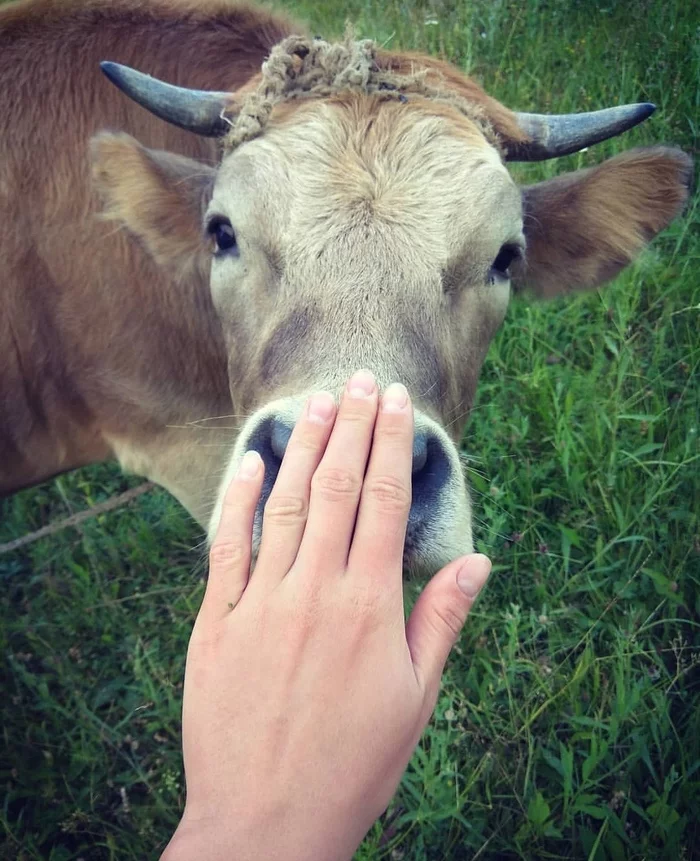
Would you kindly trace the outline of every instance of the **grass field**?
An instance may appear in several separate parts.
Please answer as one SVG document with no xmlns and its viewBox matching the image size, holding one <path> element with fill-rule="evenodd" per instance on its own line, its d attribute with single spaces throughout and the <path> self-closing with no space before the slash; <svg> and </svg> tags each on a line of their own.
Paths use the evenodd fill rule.
<svg viewBox="0 0 700 861">
<path fill-rule="evenodd" d="M 698 392 L 700 304 L 700 208 L 695 197 L 686 214 L 606 290 L 545 304 L 516 300 L 487 358 L 474 414 L 464 441 L 476 503 L 478 547 L 494 559 L 494 575 L 448 665 L 437 710 L 390 809 L 359 849 L 357 859 L 700 859 L 700 398 Z M 190 628 L 201 598 L 204 568 L 200 530 L 165 492 L 153 491 L 130 505 L 1 557 L 2 730 L 0 859 L 154 859 L 175 826 L 183 798 L 178 726 L 183 663 Z M 522 110 L 567 111 L 649 99 L 660 106 L 654 118 L 627 135 L 568 158 L 515 170 L 525 182 L 593 163 L 633 145 L 673 142 L 696 154 L 700 110 L 700 10 L 687 0 L 540 0 L 459 0 L 424 2 L 389 0 L 306 1 L 287 5 L 325 36 L 341 33 L 346 17 L 379 42 L 443 55 L 477 76 L 495 96 Z M 0 503 L 0 542 L 7 541 L 139 483 L 106 466 L 80 471 Z"/>
</svg>

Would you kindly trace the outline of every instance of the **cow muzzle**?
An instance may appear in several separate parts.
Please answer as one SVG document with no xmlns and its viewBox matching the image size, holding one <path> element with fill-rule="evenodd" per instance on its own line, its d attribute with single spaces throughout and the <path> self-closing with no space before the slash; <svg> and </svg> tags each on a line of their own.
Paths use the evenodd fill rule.
<svg viewBox="0 0 700 861">
<path fill-rule="evenodd" d="M 471 510 L 458 451 L 443 429 L 433 420 L 416 409 L 412 461 L 412 498 L 407 527 L 403 561 L 405 574 L 423 576 L 431 574 L 455 557 L 472 551 Z M 240 432 L 234 448 L 234 452 L 219 490 L 219 498 L 210 523 L 209 534 L 212 539 L 218 524 L 223 496 L 245 450 L 256 450 L 262 458 L 265 468 L 265 479 L 255 519 L 253 541 L 255 552 L 260 544 L 264 508 L 275 482 L 297 418 L 303 405 L 303 400 L 294 398 L 273 402 L 250 417 Z"/>
</svg>

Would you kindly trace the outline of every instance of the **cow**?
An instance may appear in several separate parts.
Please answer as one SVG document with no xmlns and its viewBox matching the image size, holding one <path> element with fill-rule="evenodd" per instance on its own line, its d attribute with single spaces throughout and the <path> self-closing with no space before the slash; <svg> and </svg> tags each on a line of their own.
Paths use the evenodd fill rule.
<svg viewBox="0 0 700 861">
<path fill-rule="evenodd" d="M 27 0 L 0 9 L 0 197 L 2 262 L 0 492 L 8 493 L 66 470 L 108 458 L 165 486 L 210 533 L 218 519 L 223 491 L 246 449 L 259 450 L 267 471 L 254 537 L 260 539 L 261 517 L 293 426 L 307 395 L 318 388 L 338 392 L 353 369 L 371 368 L 381 388 L 394 380 L 406 384 L 415 404 L 412 499 L 404 555 L 406 573 L 431 571 L 472 548 L 471 509 L 458 449 L 487 348 L 506 313 L 511 293 L 526 289 L 537 300 L 608 282 L 678 215 L 687 199 L 692 161 L 678 149 L 657 146 L 629 151 L 595 166 L 520 189 L 508 173 L 507 163 L 559 157 L 621 133 L 649 116 L 654 106 L 642 103 L 564 117 L 513 112 L 450 64 L 432 57 L 385 50 L 348 32 L 338 43 L 311 36 L 286 16 L 225 0 Z M 298 518 L 299 500 L 284 498 L 267 507 L 268 517 Z M 323 477 L 327 492 L 344 493 L 351 477 L 337 473 Z"/>
</svg>

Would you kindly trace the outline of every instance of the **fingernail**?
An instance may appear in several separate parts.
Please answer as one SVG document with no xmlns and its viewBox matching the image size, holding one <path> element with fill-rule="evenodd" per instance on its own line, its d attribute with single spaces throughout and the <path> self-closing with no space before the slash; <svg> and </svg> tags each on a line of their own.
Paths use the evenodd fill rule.
<svg viewBox="0 0 700 861">
<path fill-rule="evenodd" d="M 252 479 L 258 474 L 262 461 L 258 451 L 250 450 L 244 454 L 240 464 L 237 477 L 245 479 Z"/>
<path fill-rule="evenodd" d="M 324 424 L 330 420 L 334 413 L 335 409 L 335 402 L 333 398 L 329 393 L 322 392 L 312 396 L 309 400 L 307 414 L 310 421 L 317 423 Z"/>
<path fill-rule="evenodd" d="M 374 375 L 369 370 L 359 370 L 352 376 L 347 385 L 347 391 L 349 396 L 353 398 L 365 398 L 371 395 L 375 391 L 376 384 Z"/>
<path fill-rule="evenodd" d="M 465 559 L 457 574 L 457 583 L 461 591 L 468 597 L 473 599 L 477 596 L 488 579 L 491 569 L 491 561 L 484 554 L 473 554 L 465 558 Z"/>
<path fill-rule="evenodd" d="M 385 390 L 382 400 L 382 410 L 385 412 L 400 412 L 404 410 L 408 403 L 408 392 L 405 386 L 399 383 L 393 383 Z"/>
</svg>

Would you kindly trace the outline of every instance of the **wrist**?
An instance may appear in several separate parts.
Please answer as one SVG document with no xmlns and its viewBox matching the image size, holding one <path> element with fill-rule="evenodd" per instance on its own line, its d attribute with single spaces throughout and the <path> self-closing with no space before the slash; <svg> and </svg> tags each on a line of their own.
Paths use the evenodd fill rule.
<svg viewBox="0 0 700 861">
<path fill-rule="evenodd" d="M 279 819 L 273 818 L 253 829 L 246 828 L 237 816 L 235 827 L 229 822 L 211 820 L 191 822 L 184 815 L 173 836 L 160 857 L 160 861 L 265 861 L 271 859 L 283 858 L 287 861 L 351 861 L 356 845 L 343 852 L 341 834 L 333 835 L 337 838 L 326 842 L 315 828 L 304 831 L 297 827 L 287 830 Z M 358 846 L 363 835 L 356 841 Z"/>
</svg>

